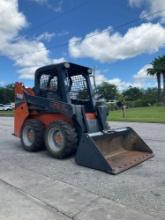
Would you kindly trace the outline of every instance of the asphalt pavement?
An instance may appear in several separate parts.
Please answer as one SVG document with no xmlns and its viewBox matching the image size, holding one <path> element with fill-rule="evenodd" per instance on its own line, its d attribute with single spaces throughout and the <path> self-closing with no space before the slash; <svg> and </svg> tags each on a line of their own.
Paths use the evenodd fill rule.
<svg viewBox="0 0 165 220">
<path fill-rule="evenodd" d="M 132 123 L 114 122 L 110 123 L 112 128 L 130 126 L 141 136 L 155 153 L 155 157 L 135 167 L 115 176 L 98 171 L 79 166 L 75 164 L 74 158 L 63 160 L 57 160 L 50 157 L 45 150 L 37 153 L 33 153 L 25 152 L 22 148 L 19 139 L 11 135 L 13 131 L 13 118 L 5 117 L 0 117 L 0 220 L 52 220 L 68 220 L 70 219 L 81 220 L 158 220 L 165 219 L 165 124 L 139 123 Z"/>
</svg>

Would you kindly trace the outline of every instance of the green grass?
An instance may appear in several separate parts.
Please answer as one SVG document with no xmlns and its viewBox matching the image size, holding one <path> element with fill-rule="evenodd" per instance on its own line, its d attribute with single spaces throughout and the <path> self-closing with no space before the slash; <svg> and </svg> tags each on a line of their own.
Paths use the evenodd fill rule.
<svg viewBox="0 0 165 220">
<path fill-rule="evenodd" d="M 113 111 L 110 112 L 108 119 L 112 121 L 126 121 L 143 122 L 152 122 L 165 123 L 165 107 L 161 107 L 157 106 L 158 107 L 154 106 L 156 107 L 144 107 L 134 108 L 130 108 L 126 110 L 126 116 L 127 117 L 123 118 L 121 110 Z"/>
<path fill-rule="evenodd" d="M 156 106 L 154 107 L 144 107 L 134 108 L 130 108 L 126 110 L 126 116 L 127 117 L 123 118 L 121 110 L 113 111 L 110 112 L 108 119 L 111 121 L 125 121 L 142 122 L 150 122 L 165 123 L 165 107 L 162 107 Z M 0 116 L 13 116 L 13 111 L 0 111 Z"/>
<path fill-rule="evenodd" d="M 13 111 L 0 111 L 0 116 L 13 116 Z"/>
</svg>

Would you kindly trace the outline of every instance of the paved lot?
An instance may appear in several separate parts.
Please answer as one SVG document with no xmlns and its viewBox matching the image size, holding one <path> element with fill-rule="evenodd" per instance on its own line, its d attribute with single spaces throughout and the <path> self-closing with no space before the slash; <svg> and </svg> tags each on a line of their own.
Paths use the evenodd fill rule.
<svg viewBox="0 0 165 220">
<path fill-rule="evenodd" d="M 165 219 L 165 125 L 157 124 L 133 123 L 119 123 L 115 122 L 111 123 L 112 128 L 116 127 L 131 126 L 140 134 L 154 151 L 155 157 L 123 173 L 116 176 L 109 175 L 105 173 L 82 167 L 76 165 L 73 158 L 60 161 L 49 157 L 45 151 L 37 153 L 29 153 L 22 150 L 19 140 L 11 135 L 13 124 L 13 118 L 0 118 L 0 220 L 15 220 L 19 219 L 24 220 L 52 220 L 70 220 L 68 219 L 82 220 L 153 220 Z"/>
</svg>

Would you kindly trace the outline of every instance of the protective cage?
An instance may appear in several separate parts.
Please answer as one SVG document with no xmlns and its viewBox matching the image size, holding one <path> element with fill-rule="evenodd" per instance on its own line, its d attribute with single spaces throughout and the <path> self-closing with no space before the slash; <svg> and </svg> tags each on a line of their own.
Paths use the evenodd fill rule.
<svg viewBox="0 0 165 220">
<path fill-rule="evenodd" d="M 117 174 L 126 170 L 152 157 L 153 157 L 153 152 L 146 144 L 137 134 L 133 129 L 128 127 L 126 128 L 118 129 L 105 132 L 99 132 L 91 134 L 83 134 L 77 152 L 76 156 L 76 160 L 77 164 L 91 168 L 99 170 L 112 174 Z"/>
<path fill-rule="evenodd" d="M 70 98 L 74 100 L 89 100 L 89 96 L 87 83 L 85 77 L 82 75 L 73 75 L 75 76 L 71 76 L 71 80 L 72 82 L 70 92 Z"/>
</svg>

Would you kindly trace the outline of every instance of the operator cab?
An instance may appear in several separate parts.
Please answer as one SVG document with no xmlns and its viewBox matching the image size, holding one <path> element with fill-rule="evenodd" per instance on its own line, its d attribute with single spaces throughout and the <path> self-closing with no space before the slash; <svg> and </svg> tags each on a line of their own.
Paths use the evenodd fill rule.
<svg viewBox="0 0 165 220">
<path fill-rule="evenodd" d="M 83 105 L 85 109 L 85 111 L 94 111 L 92 88 L 91 87 L 90 77 L 89 77 L 92 72 L 92 70 L 86 67 L 70 63 L 64 63 L 51 65 L 43 67 L 37 70 L 35 74 L 35 92 L 37 96 L 39 96 L 54 100 L 56 100 L 69 103 L 75 105 Z"/>
</svg>

